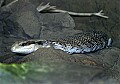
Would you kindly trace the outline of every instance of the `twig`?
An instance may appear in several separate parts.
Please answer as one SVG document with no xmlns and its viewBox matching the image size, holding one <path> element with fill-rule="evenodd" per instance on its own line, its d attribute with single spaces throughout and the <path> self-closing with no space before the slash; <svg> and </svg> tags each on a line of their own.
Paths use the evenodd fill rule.
<svg viewBox="0 0 120 84">
<path fill-rule="evenodd" d="M 56 10 L 56 6 L 50 6 L 48 2 L 46 5 L 42 5 L 45 4 L 43 2 L 37 7 L 37 11 L 42 12 L 40 11 L 45 11 Z"/>
<path fill-rule="evenodd" d="M 2 10 L 7 11 L 11 12 L 9 11 L 11 11 L 11 7 L 17 2 L 20 0 L 15 0 L 6 5 L 2 6 Z"/>
<path fill-rule="evenodd" d="M 96 16 L 104 18 L 108 18 L 108 16 L 104 16 L 103 10 L 102 10 L 97 13 L 77 13 L 63 10 L 57 9 L 56 6 L 50 6 L 49 3 L 45 5 L 44 6 L 42 2 L 37 8 L 37 11 L 42 12 L 46 12 L 59 13 L 67 13 L 71 15 L 78 16 Z"/>
<path fill-rule="evenodd" d="M 8 7 L 9 7 L 18 1 L 19 0 L 15 0 L 10 3 L 5 6 Z"/>
</svg>

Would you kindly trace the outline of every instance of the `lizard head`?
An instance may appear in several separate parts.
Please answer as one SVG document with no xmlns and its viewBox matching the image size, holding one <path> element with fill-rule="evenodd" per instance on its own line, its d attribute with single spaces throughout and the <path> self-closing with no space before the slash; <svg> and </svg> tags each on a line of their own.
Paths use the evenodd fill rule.
<svg viewBox="0 0 120 84">
<path fill-rule="evenodd" d="M 26 41 L 20 41 L 16 42 L 12 45 L 11 50 L 13 53 L 26 54 L 32 53 L 33 52 L 39 49 L 40 48 L 49 48 L 50 46 L 49 42 L 45 40 L 28 40 Z"/>
<path fill-rule="evenodd" d="M 37 50 L 39 47 L 40 46 L 36 45 L 34 41 L 23 41 L 19 42 L 16 42 L 12 45 L 11 50 L 12 52 L 17 53 L 24 54 L 28 54 L 33 52 Z"/>
</svg>

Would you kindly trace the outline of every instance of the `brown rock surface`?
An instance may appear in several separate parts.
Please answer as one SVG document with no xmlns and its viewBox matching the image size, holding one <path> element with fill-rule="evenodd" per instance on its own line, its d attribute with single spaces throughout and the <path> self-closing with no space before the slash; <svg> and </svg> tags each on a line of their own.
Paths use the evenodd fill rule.
<svg viewBox="0 0 120 84">
<path fill-rule="evenodd" d="M 52 48 L 44 49 L 45 48 L 37 50 L 36 52 L 32 53 L 31 54 L 24 57 L 17 62 L 19 63 L 28 61 L 34 61 L 38 60 L 47 61 L 60 62 L 64 62 L 62 61 L 67 62 L 78 63 L 91 66 L 95 66 L 107 68 L 113 67 L 117 60 L 118 60 L 120 54 L 119 50 L 120 51 L 118 48 L 116 48 L 112 47 L 114 48 L 104 49 L 93 53 L 79 54 L 74 54 L 70 55 L 60 50 L 56 50 Z"/>
</svg>

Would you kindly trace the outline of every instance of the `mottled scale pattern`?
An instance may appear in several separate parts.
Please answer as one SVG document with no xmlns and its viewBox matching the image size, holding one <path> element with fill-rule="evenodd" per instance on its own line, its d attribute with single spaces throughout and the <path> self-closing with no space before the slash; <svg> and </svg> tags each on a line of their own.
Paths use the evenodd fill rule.
<svg viewBox="0 0 120 84">
<path fill-rule="evenodd" d="M 70 54 L 77 53 L 83 53 L 95 51 L 102 49 L 110 45 L 108 44 L 111 43 L 111 38 L 108 38 L 108 37 L 105 33 L 97 31 L 98 32 L 92 31 L 88 31 L 90 32 L 84 32 L 76 34 L 72 36 L 68 36 L 67 38 L 57 40 L 57 41 L 53 43 L 53 47 L 56 49 L 60 49 Z"/>
</svg>

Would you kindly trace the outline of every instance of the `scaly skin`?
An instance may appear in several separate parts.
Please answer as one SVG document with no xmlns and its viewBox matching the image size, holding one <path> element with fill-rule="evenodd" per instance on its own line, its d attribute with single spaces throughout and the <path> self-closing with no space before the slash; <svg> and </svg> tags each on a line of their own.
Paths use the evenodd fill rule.
<svg viewBox="0 0 120 84">
<path fill-rule="evenodd" d="M 64 39 L 60 39 L 52 44 L 55 44 L 53 45 L 55 49 L 60 49 L 70 54 L 77 53 L 83 53 L 95 51 L 105 48 L 109 46 L 110 46 L 111 42 L 111 38 L 107 38 L 109 37 L 105 34 L 101 32 L 97 32 L 91 31 L 93 32 L 85 32 L 76 34 L 72 36 L 70 36 Z"/>
<path fill-rule="evenodd" d="M 46 48 L 53 47 L 55 49 L 59 49 L 64 51 L 70 54 L 77 53 L 84 53 L 96 51 L 107 47 L 111 45 L 111 38 L 107 38 L 109 37 L 105 34 L 101 32 L 96 32 L 92 31 L 90 32 L 85 32 L 76 34 L 72 36 L 68 36 L 67 38 L 61 39 L 55 41 L 45 40 L 30 40 L 18 42 L 14 44 L 13 45 L 11 49 L 11 51 L 15 53 L 28 54 L 36 51 L 37 49 L 42 48 Z"/>
</svg>

